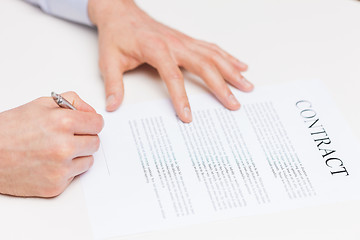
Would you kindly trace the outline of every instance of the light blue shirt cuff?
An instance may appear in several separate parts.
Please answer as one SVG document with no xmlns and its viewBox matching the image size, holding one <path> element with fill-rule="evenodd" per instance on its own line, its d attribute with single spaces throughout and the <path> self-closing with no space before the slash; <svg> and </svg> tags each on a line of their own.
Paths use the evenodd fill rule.
<svg viewBox="0 0 360 240">
<path fill-rule="evenodd" d="M 88 0 L 25 0 L 33 4 L 40 6 L 43 11 L 54 16 L 72 21 L 90 26 L 93 26 L 93 24 L 90 20 L 88 14 Z"/>
</svg>

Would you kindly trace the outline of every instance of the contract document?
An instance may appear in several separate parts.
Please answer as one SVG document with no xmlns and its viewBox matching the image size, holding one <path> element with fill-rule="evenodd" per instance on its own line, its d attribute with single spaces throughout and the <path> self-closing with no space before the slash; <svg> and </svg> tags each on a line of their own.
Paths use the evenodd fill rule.
<svg viewBox="0 0 360 240">
<path fill-rule="evenodd" d="M 259 88 L 251 93 L 233 92 L 242 105 L 239 111 L 228 111 L 213 96 L 204 94 L 190 97 L 193 116 L 193 123 L 183 124 L 177 117 L 169 100 L 162 100 L 133 105 L 124 106 L 114 113 L 104 113 L 105 126 L 101 136 L 101 148 L 95 156 L 94 166 L 81 178 L 84 187 L 87 205 L 95 239 L 104 239 L 109 237 L 133 234 L 185 225 L 257 214 L 264 214 L 278 211 L 346 200 L 359 199 L 360 177 L 359 143 L 342 117 L 321 81 L 304 81 Z"/>
</svg>

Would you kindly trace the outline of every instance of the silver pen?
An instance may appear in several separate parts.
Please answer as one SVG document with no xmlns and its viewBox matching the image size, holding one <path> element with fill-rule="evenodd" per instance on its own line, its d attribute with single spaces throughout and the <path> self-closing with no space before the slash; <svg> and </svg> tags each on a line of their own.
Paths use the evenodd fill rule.
<svg viewBox="0 0 360 240">
<path fill-rule="evenodd" d="M 74 106 L 59 94 L 57 94 L 54 92 L 52 92 L 51 95 L 53 99 L 57 104 L 59 107 L 68 109 L 77 110 Z"/>
</svg>

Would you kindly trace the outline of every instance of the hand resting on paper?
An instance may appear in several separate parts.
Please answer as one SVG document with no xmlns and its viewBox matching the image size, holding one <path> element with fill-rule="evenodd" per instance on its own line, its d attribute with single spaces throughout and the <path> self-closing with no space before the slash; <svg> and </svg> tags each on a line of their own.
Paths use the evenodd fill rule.
<svg viewBox="0 0 360 240">
<path fill-rule="evenodd" d="M 51 98 L 40 98 L 17 108 L 0 113 L 0 193 L 16 196 L 54 197 L 63 192 L 75 176 L 79 175 L 88 170 L 93 164 L 93 154 L 99 148 L 99 138 L 97 134 L 103 129 L 103 118 L 91 107 L 83 101 L 73 92 L 69 92 L 62 95 L 73 103 L 78 111 L 59 108 Z"/>
<path fill-rule="evenodd" d="M 107 111 L 115 111 L 121 103 L 124 95 L 124 88 L 122 79 L 124 72 L 134 69 L 145 62 L 157 69 L 161 77 L 165 81 L 177 114 L 183 122 L 192 122 L 191 110 L 185 90 L 183 76 L 179 67 L 183 67 L 193 73 L 201 77 L 213 93 L 225 107 L 231 110 L 236 110 L 241 106 L 228 87 L 227 82 L 244 92 L 253 90 L 253 85 L 244 78 L 240 72 L 247 71 L 247 65 L 241 62 L 214 44 L 194 39 L 182 33 L 168 27 L 154 20 L 137 6 L 133 0 L 110 0 L 106 1 L 96 0 L 89 0 L 88 9 L 90 20 L 98 27 L 99 35 L 99 64 L 104 80 L 107 99 Z"/>
</svg>

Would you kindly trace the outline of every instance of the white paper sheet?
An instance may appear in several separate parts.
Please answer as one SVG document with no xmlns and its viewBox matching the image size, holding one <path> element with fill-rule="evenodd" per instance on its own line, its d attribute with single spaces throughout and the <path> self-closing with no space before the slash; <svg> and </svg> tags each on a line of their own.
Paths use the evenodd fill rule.
<svg viewBox="0 0 360 240">
<path fill-rule="evenodd" d="M 82 177 L 86 199 L 95 239 L 104 239 L 109 237 L 132 234 L 184 225 L 255 214 L 263 214 L 288 209 L 359 198 L 360 173 L 359 154 L 360 146 L 320 81 L 303 81 L 256 89 L 252 94 L 234 92 L 243 105 L 239 111 L 232 112 L 225 109 L 211 95 L 201 95 L 190 98 L 193 114 L 193 124 L 184 124 L 177 119 L 170 102 L 166 100 L 126 106 L 114 113 L 104 113 L 105 127 L 101 135 L 101 150 L 96 154 L 94 167 Z"/>
</svg>

